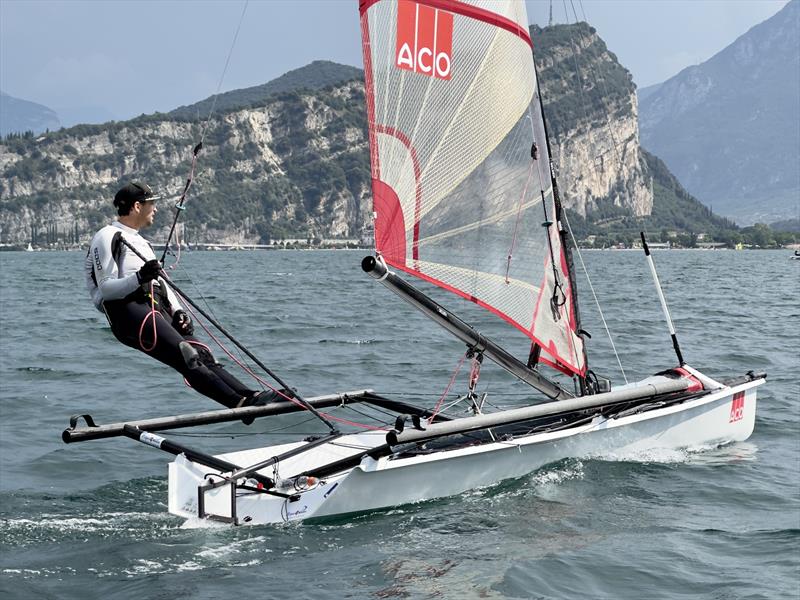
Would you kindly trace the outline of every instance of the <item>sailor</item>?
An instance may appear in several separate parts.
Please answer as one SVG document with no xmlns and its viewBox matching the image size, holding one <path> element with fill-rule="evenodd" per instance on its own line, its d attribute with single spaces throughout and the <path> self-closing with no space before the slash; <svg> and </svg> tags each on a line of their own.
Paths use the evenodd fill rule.
<svg viewBox="0 0 800 600">
<path fill-rule="evenodd" d="M 150 244 L 139 234 L 139 230 L 151 226 L 157 212 L 156 197 L 147 184 L 132 182 L 121 188 L 113 199 L 119 216 L 117 220 L 99 230 L 93 238 L 85 262 L 85 281 L 95 307 L 106 315 L 114 335 L 122 343 L 145 353 L 178 371 L 195 390 L 229 408 L 262 405 L 278 398 L 281 394 L 275 391 L 261 392 L 250 389 L 225 370 L 214 358 L 207 346 L 193 336 L 195 328 L 190 317 L 182 308 L 174 292 L 160 275 L 161 267 Z M 135 248 L 147 261 L 142 260 L 130 247 Z"/>
</svg>

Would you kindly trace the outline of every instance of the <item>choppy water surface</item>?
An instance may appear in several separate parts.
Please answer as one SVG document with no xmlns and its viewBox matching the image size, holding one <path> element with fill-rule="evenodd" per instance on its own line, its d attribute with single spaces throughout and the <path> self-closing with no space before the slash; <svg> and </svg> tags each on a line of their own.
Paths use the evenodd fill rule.
<svg viewBox="0 0 800 600">
<path fill-rule="evenodd" d="M 216 405 L 184 387 L 174 372 L 116 342 L 82 290 L 81 253 L 1 253 L 0 418 L 0 593 L 7 598 L 218 598 L 224 596 L 291 598 L 793 598 L 800 596 L 800 364 L 797 333 L 800 328 L 800 261 L 789 261 L 787 252 L 669 251 L 654 254 L 688 362 L 714 376 L 740 374 L 752 369 L 769 371 L 768 384 L 760 388 L 756 431 L 748 442 L 695 454 L 673 452 L 608 461 L 564 461 L 517 480 L 457 497 L 314 524 L 187 529 L 166 511 L 166 455 L 123 438 L 64 446 L 59 437 L 71 414 L 89 412 L 101 423 L 213 409 Z M 187 293 L 206 296 L 215 316 L 286 379 L 308 395 L 370 387 L 388 395 L 433 405 L 446 386 L 464 348 L 359 270 L 360 252 L 185 253 L 175 278 Z M 674 357 L 643 256 L 635 252 L 585 252 L 585 258 L 629 380 L 673 365 Z M 274 443 L 279 428 L 302 432 L 320 430 L 301 415 L 288 415 L 249 426 L 227 424 L 206 428 L 203 437 L 179 439 L 210 451 Z M 593 367 L 620 382 L 622 378 L 582 280 L 583 317 L 593 337 L 589 350 Z M 518 405 L 527 391 L 495 367 L 485 365 L 480 386 L 497 405 Z M 438 298 L 523 356 L 526 344 L 498 322 L 454 298 Z"/>
</svg>

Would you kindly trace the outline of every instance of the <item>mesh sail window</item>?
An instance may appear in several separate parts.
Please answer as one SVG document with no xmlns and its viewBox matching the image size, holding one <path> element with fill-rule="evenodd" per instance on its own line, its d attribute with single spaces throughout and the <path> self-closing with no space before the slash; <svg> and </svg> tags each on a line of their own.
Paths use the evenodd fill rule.
<svg viewBox="0 0 800 600">
<path fill-rule="evenodd" d="M 544 127 L 536 90 L 536 80 L 524 1 L 363 0 L 360 4 L 370 146 L 376 251 L 390 265 L 475 302 L 515 326 L 542 347 L 542 361 L 569 374 L 586 372 L 581 338 L 576 335 L 568 270 L 557 227 L 555 209 Z"/>
</svg>

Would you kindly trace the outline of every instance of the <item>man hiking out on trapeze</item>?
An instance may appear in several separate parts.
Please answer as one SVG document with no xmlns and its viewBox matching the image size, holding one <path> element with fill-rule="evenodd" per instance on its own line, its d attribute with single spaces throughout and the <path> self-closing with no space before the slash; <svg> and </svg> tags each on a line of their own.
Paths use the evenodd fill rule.
<svg viewBox="0 0 800 600">
<path fill-rule="evenodd" d="M 122 343 L 145 353 L 178 371 L 195 390 L 229 408 L 262 405 L 276 399 L 280 394 L 274 391 L 259 392 L 248 388 L 227 371 L 215 360 L 208 347 L 193 336 L 194 326 L 189 316 L 182 308 L 174 292 L 160 275 L 161 266 L 148 242 L 139 234 L 139 230 L 151 226 L 157 211 L 155 203 L 157 198 L 146 184 L 128 183 L 115 194 L 114 203 L 119 216 L 117 220 L 99 230 L 93 238 L 85 262 L 85 281 L 95 307 L 106 315 L 115 337 Z"/>
</svg>

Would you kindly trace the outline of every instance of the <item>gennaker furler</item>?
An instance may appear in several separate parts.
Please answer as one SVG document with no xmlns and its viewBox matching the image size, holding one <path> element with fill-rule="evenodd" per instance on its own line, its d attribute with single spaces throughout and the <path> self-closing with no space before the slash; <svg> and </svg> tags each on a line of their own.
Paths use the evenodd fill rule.
<svg viewBox="0 0 800 600">
<path fill-rule="evenodd" d="M 470 416 L 455 416 L 440 407 L 423 407 L 362 390 L 299 400 L 288 398 L 268 405 L 97 426 L 89 415 L 74 416 L 63 436 L 65 443 L 123 435 L 177 456 L 169 466 L 169 512 L 186 518 L 240 523 L 280 523 L 370 510 L 456 494 L 524 475 L 560 459 L 715 446 L 748 439 L 754 428 L 757 389 L 766 375 L 753 373 L 721 382 L 685 364 L 644 236 L 643 241 L 676 352 L 678 365 L 636 383 L 614 386 L 588 369 L 568 230 L 558 192 L 523 1 L 361 0 L 360 8 L 374 213 L 375 254 L 362 260 L 362 269 L 464 343 L 474 371 L 463 399 L 470 405 Z M 333 425 L 327 433 L 289 443 L 212 455 L 175 441 L 160 432 L 186 427 L 311 410 Z M 399 272 L 419 278 L 473 302 L 528 336 L 531 345 L 528 357 L 517 358 L 399 276 Z M 491 360 L 532 388 L 530 405 L 488 413 L 474 386 L 482 360 Z M 356 406 L 372 407 L 386 423 L 346 421 L 323 411 Z M 573 380 L 570 389 L 545 375 L 550 368 Z"/>
</svg>

